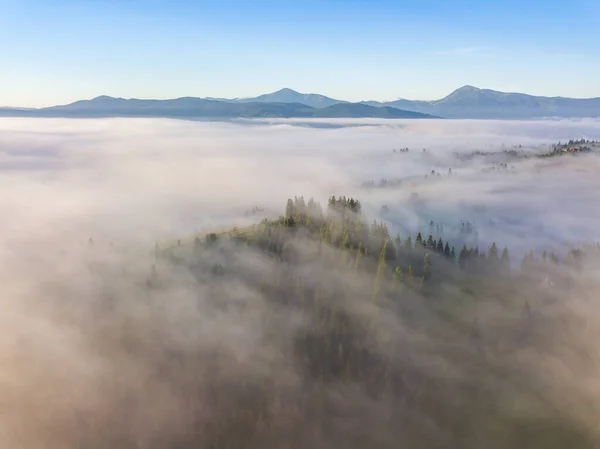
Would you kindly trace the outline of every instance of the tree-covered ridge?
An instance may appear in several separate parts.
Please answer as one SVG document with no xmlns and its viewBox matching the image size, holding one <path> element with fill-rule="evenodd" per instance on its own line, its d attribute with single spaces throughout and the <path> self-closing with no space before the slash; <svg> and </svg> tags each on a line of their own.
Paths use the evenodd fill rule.
<svg viewBox="0 0 600 449">
<path fill-rule="evenodd" d="M 547 397 L 540 397 L 537 372 L 530 372 L 529 358 L 515 357 L 527 350 L 532 355 L 546 351 L 546 333 L 553 328 L 561 338 L 570 334 L 558 332 L 568 326 L 581 326 L 574 317 L 560 315 L 560 329 L 555 327 L 553 311 L 558 299 L 579 293 L 579 282 L 572 274 L 585 268 L 588 258 L 598 255 L 598 246 L 574 250 L 564 258 L 554 254 L 529 255 L 520 263 L 510 263 L 509 249 L 493 244 L 487 249 L 460 247 L 422 232 L 414 236 L 392 236 L 385 223 L 366 220 L 359 199 L 341 196 L 330 196 L 325 207 L 315 200 L 301 197 L 289 198 L 279 219 L 265 220 L 251 227 L 197 237 L 193 245 L 179 245 L 157 252 L 157 259 L 147 283 L 150 292 L 170 291 L 168 272 L 174 267 L 188 271 L 219 310 L 247 311 L 249 319 L 255 320 L 256 296 L 272 313 L 259 316 L 266 338 L 255 358 L 262 360 L 261 371 L 244 374 L 243 382 L 231 383 L 231 374 L 222 367 L 230 355 L 219 353 L 209 362 L 214 393 L 202 405 L 216 411 L 211 426 L 202 429 L 203 447 L 230 448 L 383 447 L 443 448 L 454 442 L 459 447 L 478 449 L 484 440 L 494 449 L 517 447 L 552 449 L 593 447 L 598 438 L 558 406 L 549 406 Z M 280 317 L 298 317 L 298 321 L 281 323 L 272 316 L 277 310 Z M 298 380 L 290 382 L 290 366 Z M 531 419 L 522 417 L 524 406 Z"/>
<path fill-rule="evenodd" d="M 552 157 L 584 153 L 588 153 L 600 150 L 600 141 L 581 138 L 573 141 L 573 139 L 563 143 L 559 141 L 558 143 L 548 146 L 544 145 L 540 151 L 525 150 L 522 145 L 516 145 L 509 149 L 507 148 L 500 150 L 491 150 L 487 151 L 481 150 L 475 150 L 470 153 L 466 154 L 455 153 L 459 159 L 470 159 L 474 157 L 500 157 L 510 161 L 519 159 L 542 158 Z"/>
<path fill-rule="evenodd" d="M 522 145 L 516 145 L 509 149 L 495 150 L 474 150 L 468 153 L 454 153 L 455 157 L 463 162 L 477 158 L 485 158 L 490 165 L 482 169 L 483 172 L 504 171 L 514 171 L 517 167 L 512 163 L 522 160 L 556 157 L 561 156 L 585 154 L 600 154 L 600 141 L 584 139 L 570 140 L 564 143 L 559 142 L 548 147 L 544 145 L 540 151 L 524 150 Z M 393 188 L 408 184 L 412 184 L 427 179 L 434 180 L 444 176 L 458 176 L 459 172 L 455 168 L 449 167 L 447 172 L 443 173 L 438 170 L 434 169 L 425 173 L 393 179 L 383 178 L 379 180 L 369 180 L 361 182 L 361 188 L 369 189 L 378 188 Z M 402 148 L 398 150 L 392 149 L 393 153 L 408 153 L 410 148 Z M 426 148 L 421 151 L 426 152 Z"/>
<path fill-rule="evenodd" d="M 249 247 L 258 249 L 281 261 L 295 261 L 299 253 L 299 246 L 307 247 L 314 246 L 312 256 L 321 254 L 322 246 L 340 252 L 340 260 L 346 268 L 368 268 L 375 275 L 382 276 L 382 260 L 386 271 L 392 274 L 394 281 L 415 287 L 433 279 L 447 280 L 466 275 L 489 276 L 516 276 L 541 270 L 545 266 L 577 266 L 585 253 L 598 251 L 599 245 L 571 249 L 564 257 L 552 252 L 544 251 L 537 255 L 531 250 L 519 261 L 511 261 L 508 247 L 499 247 L 493 242 L 488 249 L 464 244 L 456 248 L 453 242 L 434 235 L 434 222 L 430 223 L 428 231 L 423 230 L 412 236 L 391 235 L 386 223 L 373 220 L 370 224 L 362 213 L 362 205 L 358 199 L 342 196 L 330 196 L 326 208 L 312 198 L 307 201 L 301 196 L 287 199 L 284 215 L 275 220 L 263 219 L 260 223 L 249 228 L 231 230 L 221 233 L 209 233 L 204 238 L 196 237 L 194 244 L 196 248 L 215 246 L 220 239 L 231 240 Z M 472 223 L 462 221 L 461 234 L 472 232 Z"/>
<path fill-rule="evenodd" d="M 570 140 L 565 143 L 558 142 L 557 144 L 552 145 L 551 149 L 548 151 L 537 156 L 539 157 L 550 157 L 567 155 L 571 154 L 588 153 L 600 149 L 600 141 L 584 139 L 583 138 L 578 140 Z"/>
</svg>

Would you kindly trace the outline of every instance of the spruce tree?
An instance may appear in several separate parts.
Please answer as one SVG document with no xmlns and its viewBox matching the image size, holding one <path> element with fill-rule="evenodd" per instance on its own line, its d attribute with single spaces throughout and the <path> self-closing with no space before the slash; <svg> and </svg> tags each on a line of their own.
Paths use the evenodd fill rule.
<svg viewBox="0 0 600 449">
<path fill-rule="evenodd" d="M 398 260 L 399 256 L 400 256 L 401 240 L 400 236 L 398 233 L 394 241 L 395 253 L 395 260 Z"/>
<path fill-rule="evenodd" d="M 431 275 L 431 263 L 429 254 L 425 254 L 424 259 L 424 269 L 423 280 L 426 281 L 430 279 Z"/>
<path fill-rule="evenodd" d="M 421 233 L 419 232 L 416 238 L 415 243 L 416 247 L 418 245 L 422 245 L 423 243 L 423 241 Z"/>
<path fill-rule="evenodd" d="M 378 266 L 374 284 L 373 299 L 374 302 L 377 301 L 381 288 L 382 284 L 385 279 L 385 275 L 387 268 L 386 260 L 387 250 L 389 240 L 386 239 L 380 254 Z"/>
<path fill-rule="evenodd" d="M 451 256 L 451 252 L 450 247 L 448 242 L 447 241 L 444 250 L 444 255 L 448 258 L 452 257 Z"/>
<path fill-rule="evenodd" d="M 400 247 L 401 241 L 400 235 L 398 232 L 394 240 L 395 245 L 398 249 Z"/>
<path fill-rule="evenodd" d="M 430 234 L 427 240 L 426 247 L 431 249 L 435 249 L 435 244 L 433 238 L 434 237 Z"/>
<path fill-rule="evenodd" d="M 460 268 L 465 269 L 468 256 L 468 251 L 465 243 L 459 255 L 458 262 Z"/>
<path fill-rule="evenodd" d="M 488 255 L 488 259 L 493 263 L 498 261 L 498 252 L 496 244 L 497 243 L 493 243 L 489 250 Z"/>
<path fill-rule="evenodd" d="M 501 256 L 500 263 L 502 270 L 504 273 L 508 273 L 510 269 L 510 261 L 507 247 L 505 247 L 503 251 Z"/>
<path fill-rule="evenodd" d="M 397 266 L 394 273 L 394 280 L 399 283 L 402 283 L 404 279 L 403 270 L 401 267 Z"/>
<path fill-rule="evenodd" d="M 444 247 L 443 242 L 441 237 L 440 237 L 437 243 L 437 247 L 436 249 L 438 253 L 442 254 L 444 251 Z"/>
<path fill-rule="evenodd" d="M 287 200 L 285 215 L 285 218 L 288 219 L 293 218 L 295 214 L 295 209 L 293 200 L 291 198 Z"/>
<path fill-rule="evenodd" d="M 409 265 L 407 274 L 407 278 L 408 284 L 410 287 L 414 287 L 414 275 L 412 267 L 412 265 Z"/>
</svg>

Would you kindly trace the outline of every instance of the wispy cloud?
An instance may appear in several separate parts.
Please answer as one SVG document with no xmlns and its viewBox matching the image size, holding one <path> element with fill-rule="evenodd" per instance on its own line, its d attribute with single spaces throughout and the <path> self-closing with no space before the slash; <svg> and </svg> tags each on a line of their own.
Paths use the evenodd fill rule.
<svg viewBox="0 0 600 449">
<path fill-rule="evenodd" d="M 481 47 L 460 47 L 448 49 L 432 51 L 431 53 L 438 56 L 485 56 L 490 54 L 490 49 Z"/>
</svg>

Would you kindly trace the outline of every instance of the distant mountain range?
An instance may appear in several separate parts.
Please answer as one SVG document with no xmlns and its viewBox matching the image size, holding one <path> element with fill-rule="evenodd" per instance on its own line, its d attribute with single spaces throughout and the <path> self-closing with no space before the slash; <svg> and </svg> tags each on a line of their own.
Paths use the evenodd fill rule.
<svg viewBox="0 0 600 449">
<path fill-rule="evenodd" d="M 313 93 L 303 94 L 288 88 L 251 98 L 201 98 L 189 97 L 167 100 L 126 99 L 103 96 L 66 105 L 37 109 L 15 108 L 0 108 L 0 116 L 69 117 L 159 117 L 188 118 L 324 118 L 464 118 L 487 119 L 528 119 L 548 117 L 600 117 L 600 98 L 581 99 L 558 97 L 545 97 L 516 93 L 507 93 L 470 86 L 463 86 L 440 100 L 428 101 L 397 100 L 388 102 L 366 101 L 354 103 Z"/>
<path fill-rule="evenodd" d="M 428 101 L 410 100 L 403 99 L 389 102 L 365 101 L 360 103 L 378 107 L 388 107 L 449 118 L 523 119 L 550 117 L 600 117 L 600 98 L 580 99 L 560 97 L 546 97 L 517 93 L 507 93 L 486 89 L 481 89 L 467 85 L 456 90 L 449 95 L 439 100 Z M 289 89 L 283 89 L 276 92 L 246 99 L 233 99 L 228 101 L 243 102 L 297 102 L 318 108 L 340 103 L 348 103 L 343 100 L 335 99 L 317 94 L 302 94 Z"/>
<path fill-rule="evenodd" d="M 71 104 L 37 109 L 0 108 L 0 116 L 53 117 L 83 118 L 88 117 L 148 117 L 226 119 L 233 118 L 410 118 L 437 118 L 428 114 L 384 106 L 378 107 L 360 103 L 333 102 L 325 107 L 316 108 L 302 103 L 282 101 L 271 101 L 247 99 L 242 100 L 208 99 L 189 97 L 167 100 L 151 100 L 129 99 L 102 96 L 89 100 L 82 100 Z"/>
</svg>

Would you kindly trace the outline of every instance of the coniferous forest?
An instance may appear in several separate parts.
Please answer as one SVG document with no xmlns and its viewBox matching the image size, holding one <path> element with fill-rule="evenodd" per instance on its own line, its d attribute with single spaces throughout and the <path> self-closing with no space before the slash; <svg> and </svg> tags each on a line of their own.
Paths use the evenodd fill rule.
<svg viewBox="0 0 600 449">
<path fill-rule="evenodd" d="M 572 331 L 584 325 L 585 309 L 568 308 L 568 298 L 587 300 L 598 282 L 589 269 L 598 261 L 598 245 L 573 249 L 565 254 L 531 252 L 521 260 L 511 260 L 510 249 L 493 243 L 488 249 L 460 247 L 422 232 L 414 236 L 390 235 L 385 224 L 366 220 L 359 199 L 331 196 L 326 205 L 299 197 L 288 200 L 279 219 L 265 219 L 250 227 L 196 236 L 192 242 L 183 241 L 155 250 L 155 261 L 145 285 L 151 297 L 175 289 L 172 271 L 188 273 L 187 282 L 202 287 L 202 297 L 216 309 L 212 319 L 235 310 L 244 326 L 260 328 L 250 352 L 233 346 L 213 347 L 205 353 L 191 354 L 172 348 L 172 362 L 160 371 L 166 378 L 187 379 L 181 394 L 189 398 L 185 430 L 160 447 L 244 448 L 275 447 L 298 448 L 314 447 L 503 448 L 597 448 L 598 432 L 584 417 L 595 407 L 593 398 L 574 391 L 557 364 L 572 358 L 573 367 L 589 372 L 596 362 L 594 357 L 560 356 L 560 348 L 571 343 Z"/>
</svg>

